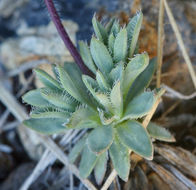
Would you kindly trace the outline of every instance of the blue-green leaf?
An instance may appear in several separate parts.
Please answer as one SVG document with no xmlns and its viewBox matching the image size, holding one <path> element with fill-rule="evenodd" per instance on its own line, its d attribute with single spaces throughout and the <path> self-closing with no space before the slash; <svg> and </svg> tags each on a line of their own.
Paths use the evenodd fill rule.
<svg viewBox="0 0 196 190">
<path fill-rule="evenodd" d="M 98 127 L 92 130 L 89 135 L 87 141 L 88 147 L 89 145 L 90 150 L 97 154 L 100 154 L 109 148 L 109 147 L 112 143 L 114 135 L 113 128 L 110 126 L 98 126 Z"/>
<path fill-rule="evenodd" d="M 37 90 L 32 90 L 28 92 L 24 95 L 23 96 L 22 98 L 24 102 L 29 104 L 33 106 L 42 107 L 49 107 L 50 103 L 42 97 L 41 92 L 40 94 L 40 89 L 35 89 Z"/>
<path fill-rule="evenodd" d="M 140 118 L 144 116 L 150 111 L 154 104 L 156 99 L 153 92 L 145 92 L 141 94 L 132 99 L 126 107 L 125 114 L 124 112 L 123 120 L 130 119 L 136 119 Z"/>
<path fill-rule="evenodd" d="M 147 130 L 151 137 L 152 137 L 159 140 L 169 142 L 175 142 L 175 139 L 171 133 L 163 127 L 159 126 L 154 123 L 150 122 L 148 126 L 147 125 Z"/>
<path fill-rule="evenodd" d="M 24 121 L 23 124 L 32 129 L 40 133 L 46 134 L 48 135 L 56 133 L 64 132 L 68 129 L 62 125 L 66 123 L 64 122 L 67 122 L 66 119 L 52 118 L 31 118 L 29 119 Z"/>
<path fill-rule="evenodd" d="M 151 160 L 153 156 L 153 148 L 152 143 L 149 136 L 147 132 L 142 125 L 138 122 L 134 121 L 130 121 L 128 120 L 118 125 L 117 128 L 118 135 L 121 142 L 130 149 L 141 156 Z"/>
<path fill-rule="evenodd" d="M 123 85 L 123 93 L 124 101 L 130 88 L 134 81 L 140 73 L 144 71 L 144 70 L 147 66 L 149 62 L 149 58 L 148 54 L 144 53 L 138 55 L 132 59 L 131 60 L 128 64 L 125 70 Z"/>
<path fill-rule="evenodd" d="M 131 20 L 128 24 L 127 26 L 128 40 L 129 45 L 130 43 L 129 48 L 129 57 L 132 57 L 134 52 L 135 52 L 136 45 L 138 40 L 139 34 L 141 28 L 143 17 L 143 15 L 141 11 L 137 13 Z"/>
<path fill-rule="evenodd" d="M 121 61 L 125 61 L 127 53 L 127 33 L 126 28 L 125 28 L 121 30 L 118 34 L 115 40 L 114 45 L 114 61 L 117 63 Z"/>
<path fill-rule="evenodd" d="M 94 169 L 94 173 L 96 181 L 98 185 L 102 185 L 101 184 L 104 178 L 106 171 L 107 167 L 107 163 L 108 157 L 107 151 L 105 152 L 100 155 L 99 156 L 96 164 Z"/>
<path fill-rule="evenodd" d="M 113 63 L 112 58 L 107 49 L 105 45 L 101 42 L 93 37 L 91 40 L 90 48 L 91 54 L 95 63 L 100 71 L 103 73 L 109 73 L 111 70 L 113 66 Z"/>
<path fill-rule="evenodd" d="M 91 55 L 90 50 L 86 43 L 85 43 L 82 41 L 80 41 L 79 44 L 80 53 L 85 65 L 94 73 L 96 73 L 97 68 L 96 67 L 94 63 Z"/>
<path fill-rule="evenodd" d="M 79 171 L 80 175 L 82 178 L 86 178 L 88 177 L 95 166 L 96 162 L 97 162 L 98 156 L 97 156 L 89 149 L 87 145 L 86 145 L 83 150 L 81 159 L 79 167 Z"/>
<path fill-rule="evenodd" d="M 119 140 L 117 136 L 116 136 L 109 150 L 110 155 L 114 168 L 117 172 L 119 176 L 122 180 L 127 181 L 128 179 L 130 168 L 130 160 L 129 151 L 127 147 L 122 144 Z"/>
<path fill-rule="evenodd" d="M 145 88 L 147 88 L 149 85 L 152 79 L 154 73 L 156 69 L 157 64 L 157 60 L 158 59 L 155 58 L 151 59 L 149 64 L 146 68 L 135 80 L 131 87 L 127 96 L 127 98 L 126 102 L 130 102 L 130 100 L 134 97 L 138 95 L 142 92 L 144 92 Z"/>
</svg>

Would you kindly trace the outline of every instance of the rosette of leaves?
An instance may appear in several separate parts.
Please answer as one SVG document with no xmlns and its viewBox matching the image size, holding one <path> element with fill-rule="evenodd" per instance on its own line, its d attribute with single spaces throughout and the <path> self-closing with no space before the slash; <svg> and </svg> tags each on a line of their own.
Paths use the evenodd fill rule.
<svg viewBox="0 0 196 190">
<path fill-rule="evenodd" d="M 41 69 L 34 69 L 37 75 L 45 87 L 31 91 L 23 96 L 24 102 L 32 105 L 31 118 L 23 122 L 25 125 L 39 132 L 46 134 L 65 132 L 70 129 L 89 129 L 84 137 L 76 143 L 69 155 L 70 162 L 74 163 L 81 154 L 79 166 L 80 175 L 85 178 L 89 176 L 93 169 L 96 180 L 99 185 L 102 181 L 106 171 L 108 158 L 110 158 L 114 168 L 117 172 L 120 178 L 126 181 L 128 178 L 130 167 L 130 150 L 147 159 L 152 159 L 153 155 L 153 147 L 151 138 L 168 141 L 173 141 L 172 135 L 163 128 L 151 123 L 146 129 L 141 125 L 144 118 L 152 108 L 156 100 L 161 94 L 161 90 L 145 90 L 148 86 L 151 80 L 156 67 L 156 59 L 149 60 L 148 53 L 137 54 L 138 44 L 137 42 L 142 22 L 142 13 L 138 12 L 130 21 L 127 26 L 121 28 L 119 24 L 116 20 L 112 20 L 104 26 L 94 17 L 92 21 L 95 34 L 92 38 L 89 46 L 83 42 L 79 43 L 81 56 L 86 66 L 94 73 L 94 77 L 82 74 L 76 64 L 72 63 L 65 63 L 64 66 L 53 66 L 54 78 Z"/>
</svg>

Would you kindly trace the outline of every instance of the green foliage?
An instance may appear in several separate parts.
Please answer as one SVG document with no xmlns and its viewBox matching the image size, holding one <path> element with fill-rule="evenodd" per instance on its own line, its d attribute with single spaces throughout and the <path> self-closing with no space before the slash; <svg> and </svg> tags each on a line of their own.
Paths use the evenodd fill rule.
<svg viewBox="0 0 196 190">
<path fill-rule="evenodd" d="M 83 42 L 79 42 L 80 52 L 81 56 L 86 66 L 94 73 L 94 77 L 83 75 L 76 64 L 72 63 L 67 63 L 63 66 L 57 66 L 53 65 L 54 78 L 42 70 L 36 68 L 35 72 L 44 85 L 44 88 L 33 90 L 23 96 L 23 101 L 32 106 L 31 118 L 23 122 L 32 129 L 44 134 L 50 134 L 62 132 L 71 129 L 89 129 L 85 136 L 75 145 L 69 155 L 69 159 L 73 164 L 80 156 L 80 161 L 79 168 L 81 176 L 85 178 L 89 176 L 93 169 L 96 180 L 98 184 L 102 183 L 106 170 L 106 166 L 109 156 L 114 168 L 117 172 L 120 178 L 125 181 L 128 179 L 130 168 L 130 158 L 129 153 L 132 151 L 147 159 L 152 159 L 153 155 L 153 148 L 151 138 L 167 141 L 174 141 L 173 136 L 166 130 L 154 124 L 150 123 L 146 129 L 141 125 L 144 118 L 149 112 L 162 92 L 161 88 L 152 91 L 148 88 L 156 67 L 156 60 L 154 59 L 149 61 L 149 55 L 145 53 L 134 55 L 138 50 L 138 37 L 142 22 L 142 13 L 138 12 L 130 21 L 127 26 L 121 28 L 119 24 L 116 20 L 111 20 L 105 27 L 93 17 L 93 24 L 95 35 L 91 40 L 90 46 Z"/>
</svg>

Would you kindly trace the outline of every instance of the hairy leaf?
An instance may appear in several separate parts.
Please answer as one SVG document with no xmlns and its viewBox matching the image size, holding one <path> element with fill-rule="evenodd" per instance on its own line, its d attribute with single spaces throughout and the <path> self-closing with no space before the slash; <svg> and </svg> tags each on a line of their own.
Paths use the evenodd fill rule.
<svg viewBox="0 0 196 190">
<path fill-rule="evenodd" d="M 100 155 L 99 156 L 96 164 L 94 169 L 94 173 L 96 181 L 98 185 L 102 185 L 101 184 L 104 178 L 106 171 L 107 167 L 107 163 L 108 157 L 107 151 L 105 152 Z"/>
<path fill-rule="evenodd" d="M 118 125 L 117 128 L 117 130 L 120 141 L 126 146 L 132 150 L 136 153 L 146 158 L 151 160 L 153 156 L 153 150 L 152 143 L 149 136 L 147 132 L 144 128 L 139 122 L 133 121 L 126 121 Z"/>
<path fill-rule="evenodd" d="M 114 110 L 115 115 L 116 115 L 120 117 L 122 116 L 123 108 L 123 99 L 121 90 L 120 81 L 118 81 L 114 86 L 111 92 L 110 97 L 112 105 L 112 106 Z"/>
<path fill-rule="evenodd" d="M 126 107 L 125 114 L 124 112 L 123 120 L 128 119 L 137 119 L 142 117 L 146 115 L 150 110 L 154 104 L 155 102 L 155 97 L 153 92 L 145 92 L 141 94 L 132 99 Z"/>
<path fill-rule="evenodd" d="M 97 68 L 96 67 L 94 63 L 91 55 L 90 50 L 86 43 L 85 43 L 82 41 L 79 42 L 80 54 L 83 60 L 85 65 L 94 73 L 96 73 Z"/>
<path fill-rule="evenodd" d="M 124 73 L 124 67 L 123 62 L 121 62 L 117 64 L 115 68 L 113 68 L 109 75 L 109 76 L 113 82 L 115 82 L 119 80 L 121 83 L 122 85 Z"/>
<path fill-rule="evenodd" d="M 93 59 L 99 70 L 103 73 L 109 73 L 111 70 L 113 66 L 113 63 L 112 58 L 107 49 L 105 45 L 98 40 L 94 38 L 91 39 L 90 49 Z"/>
<path fill-rule="evenodd" d="M 115 20 L 111 29 L 110 33 L 113 33 L 114 37 L 116 37 L 120 30 L 120 26 L 118 21 Z"/>
<path fill-rule="evenodd" d="M 130 169 L 130 160 L 129 151 L 127 147 L 122 144 L 116 136 L 109 150 L 110 155 L 114 168 L 117 172 L 119 176 L 122 180 L 127 181 Z"/>
<path fill-rule="evenodd" d="M 68 128 L 80 129 L 87 128 L 94 128 L 100 125 L 99 117 L 98 113 L 91 109 L 87 107 L 82 107 L 77 110 L 71 115 L 69 123 L 67 125 Z"/>
<path fill-rule="evenodd" d="M 34 69 L 34 70 L 36 74 L 36 75 L 43 84 L 47 87 L 56 90 L 54 89 L 58 89 L 62 90 L 62 88 L 57 80 L 56 80 L 48 74 L 48 73 L 41 69 Z"/>
<path fill-rule="evenodd" d="M 115 40 L 114 45 L 114 60 L 116 63 L 121 61 L 125 61 L 127 53 L 127 32 L 125 28 L 121 30 L 118 34 Z"/>
<path fill-rule="evenodd" d="M 157 125 L 154 123 L 150 122 L 148 126 L 147 125 L 147 130 L 151 137 L 152 137 L 159 140 L 169 142 L 175 142 L 175 138 L 171 134 L 169 131 L 162 127 Z"/>
<path fill-rule="evenodd" d="M 109 90 L 110 86 L 107 81 L 106 77 L 104 77 L 102 73 L 98 70 L 96 73 L 96 81 L 97 81 L 99 86 L 102 91 L 106 91 Z"/>
<path fill-rule="evenodd" d="M 149 64 L 146 68 L 135 80 L 131 87 L 127 96 L 127 98 L 126 102 L 130 102 L 131 99 L 139 94 L 145 90 L 149 85 L 152 79 L 154 73 L 156 69 L 157 64 L 157 60 L 158 59 L 155 58 L 151 59 Z"/>
<path fill-rule="evenodd" d="M 147 66 L 149 62 L 149 56 L 145 53 L 138 55 L 132 59 L 131 60 L 128 64 L 125 70 L 124 78 L 125 80 L 123 82 L 123 93 L 124 101 L 130 88 L 134 81 L 140 73 L 144 71 L 144 70 Z"/>
<path fill-rule="evenodd" d="M 70 162 L 70 163 L 74 163 L 79 155 L 82 151 L 84 147 L 86 142 L 86 137 L 87 137 L 86 135 L 80 139 L 71 150 L 71 152 L 69 154 L 68 158 Z"/>
<path fill-rule="evenodd" d="M 49 107 L 50 103 L 42 97 L 41 92 L 40 94 L 40 89 L 35 89 L 37 90 L 32 90 L 28 92 L 24 95 L 23 96 L 22 98 L 24 102 L 29 104 L 33 106 L 42 107 Z"/>
<path fill-rule="evenodd" d="M 64 132 L 68 129 L 63 125 L 66 121 L 66 119 L 52 118 L 31 118 L 29 119 L 24 121 L 23 124 L 32 129 L 40 133 L 46 134 L 48 135 L 56 133 Z"/>
<path fill-rule="evenodd" d="M 59 118 L 68 119 L 70 117 L 70 113 L 66 112 L 58 111 L 52 111 L 48 110 L 47 112 L 46 110 L 42 112 L 37 112 L 33 111 L 31 114 L 31 117 L 34 118 Z"/>
<path fill-rule="evenodd" d="M 82 153 L 82 157 L 80 162 L 79 169 L 80 176 L 83 178 L 87 178 L 88 177 L 95 166 L 96 162 L 98 157 L 90 150 L 89 150 L 88 146 L 85 146 Z"/>
<path fill-rule="evenodd" d="M 129 57 L 132 57 L 135 50 L 136 45 L 138 40 L 140 30 L 143 18 L 143 15 L 141 11 L 137 13 L 131 20 L 127 26 L 128 40 L 130 42 L 129 53 Z"/>
<path fill-rule="evenodd" d="M 98 22 L 95 16 L 95 14 L 92 20 L 93 27 L 96 35 L 98 39 L 104 43 L 108 43 L 107 42 L 108 35 L 106 29 L 99 23 L 101 22 Z"/>
<path fill-rule="evenodd" d="M 87 141 L 88 147 L 89 145 L 90 150 L 97 154 L 100 154 L 109 148 L 109 147 L 112 143 L 114 134 L 111 126 L 98 126 L 98 127 L 92 130 L 89 135 Z"/>
</svg>

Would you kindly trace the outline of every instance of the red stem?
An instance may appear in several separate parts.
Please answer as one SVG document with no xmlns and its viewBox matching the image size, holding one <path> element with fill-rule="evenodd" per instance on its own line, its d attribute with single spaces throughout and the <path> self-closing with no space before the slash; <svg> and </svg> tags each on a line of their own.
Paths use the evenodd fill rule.
<svg viewBox="0 0 196 190">
<path fill-rule="evenodd" d="M 69 36 L 61 22 L 60 18 L 57 12 L 53 2 L 52 0 L 44 0 L 51 17 L 51 18 L 55 25 L 59 34 L 61 37 L 65 45 L 71 54 L 74 59 L 76 63 L 84 74 L 91 75 L 92 77 L 92 72 L 86 67 L 81 57 L 76 48 L 69 37 Z"/>
</svg>

